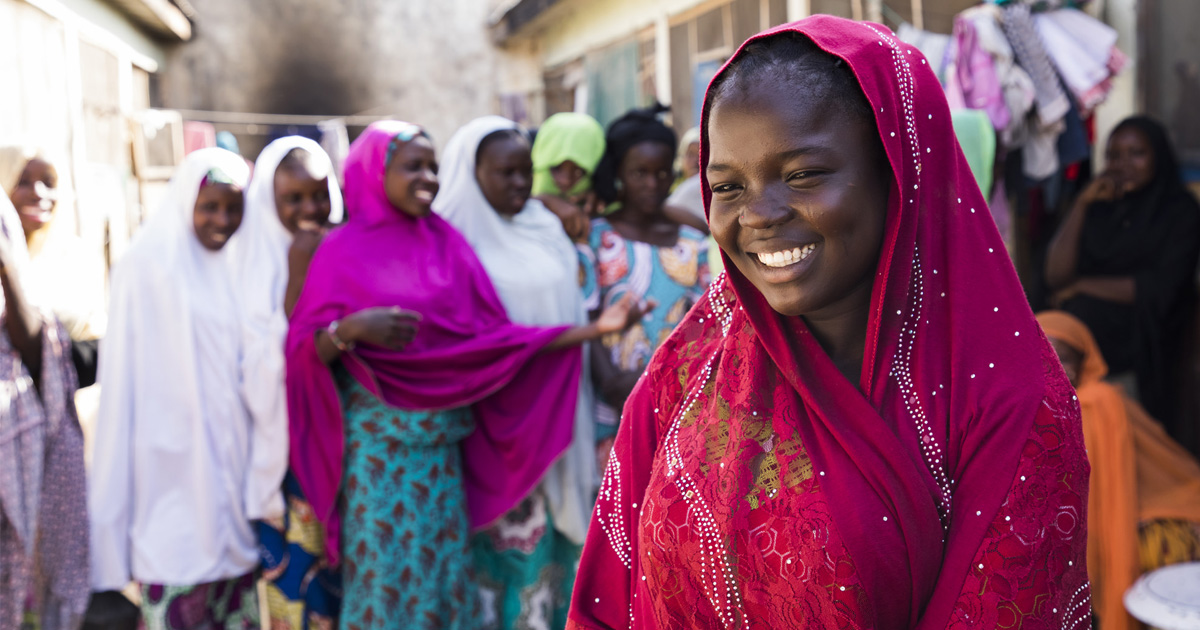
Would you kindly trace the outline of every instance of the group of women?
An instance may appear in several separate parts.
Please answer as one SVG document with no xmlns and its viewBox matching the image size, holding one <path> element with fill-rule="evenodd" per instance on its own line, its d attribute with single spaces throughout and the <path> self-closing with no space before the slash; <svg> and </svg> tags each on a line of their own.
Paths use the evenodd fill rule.
<svg viewBox="0 0 1200 630">
<path fill-rule="evenodd" d="M 698 173 L 684 173 L 676 192 L 698 185 L 706 220 L 669 198 L 676 177 L 677 139 L 652 110 L 634 110 L 605 129 L 584 115 L 556 114 L 531 138 L 514 122 L 493 116 L 473 120 L 449 139 L 441 160 L 421 126 L 395 121 L 374 123 L 352 144 L 340 181 L 319 145 L 293 136 L 268 145 L 253 167 L 223 148 L 195 151 L 179 166 L 163 203 L 113 273 L 108 331 L 100 351 L 101 403 L 85 510 L 78 424 L 65 400 L 74 384 L 70 336 L 51 314 L 37 313 L 22 291 L 15 212 L 0 208 L 7 367 L 19 392 L 1 430 L 0 626 L 30 610 L 49 628 L 77 624 L 91 590 L 108 594 L 137 582 L 146 628 L 248 628 L 260 625 L 259 578 L 272 627 L 541 628 L 1086 628 L 1092 621 L 1089 562 L 1098 580 L 1099 622 L 1119 627 L 1109 585 L 1129 582 L 1138 518 L 1156 520 L 1142 538 L 1162 540 L 1200 515 L 1157 507 L 1187 494 L 1200 469 L 1132 405 L 1119 416 L 1159 463 L 1136 474 L 1174 484 L 1138 516 L 1128 476 L 1119 494 L 1090 484 L 1134 520 L 1103 532 L 1128 552 L 1116 564 L 1088 542 L 1089 430 L 1092 399 L 1121 400 L 1119 393 L 1088 396 L 1105 371 L 1092 342 L 1053 314 L 1035 321 L 974 178 L 957 145 L 943 91 L 921 54 L 876 25 L 818 16 L 759 34 L 743 45 L 709 86 L 696 143 Z M 14 195 L 22 217 L 45 206 Z M 90 542 L 70 526 L 89 517 Z M 710 279 L 709 252 L 727 271 Z"/>
<path fill-rule="evenodd" d="M 152 216 L 113 273 L 109 329 L 99 363 L 102 394 L 89 493 L 92 589 L 105 594 L 138 584 L 143 622 L 150 628 L 249 627 L 259 624 L 258 577 L 266 577 L 266 605 L 273 627 L 392 627 L 473 629 L 563 627 L 598 482 L 596 412 L 608 409 L 608 428 L 653 352 L 706 288 L 704 235 L 666 219 L 663 208 L 674 174 L 675 134 L 652 114 L 636 110 L 605 131 L 586 115 L 560 115 L 543 127 L 535 145 L 519 125 L 494 115 L 472 121 L 450 138 L 440 163 L 427 132 L 411 123 L 381 122 L 369 126 L 351 146 L 339 184 L 328 157 L 310 140 L 288 136 L 265 147 L 251 171 L 240 157 L 217 147 L 190 153 L 173 177 L 163 206 Z"/>
</svg>

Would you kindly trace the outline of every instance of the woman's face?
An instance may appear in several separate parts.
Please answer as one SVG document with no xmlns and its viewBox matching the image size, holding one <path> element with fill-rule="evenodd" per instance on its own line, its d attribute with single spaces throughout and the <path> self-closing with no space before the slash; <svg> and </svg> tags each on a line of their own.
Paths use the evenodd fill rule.
<svg viewBox="0 0 1200 630">
<path fill-rule="evenodd" d="M 1082 364 L 1083 357 L 1081 353 L 1061 339 L 1048 336 L 1049 341 L 1059 358 L 1065 373 L 1072 385 L 1078 387 L 1078 379 Z"/>
<path fill-rule="evenodd" d="M 695 142 L 687 145 L 682 165 L 684 178 L 689 178 L 699 172 L 699 162 L 700 142 Z"/>
<path fill-rule="evenodd" d="M 430 140 L 424 136 L 419 135 L 397 148 L 388 164 L 385 176 L 385 190 L 387 198 L 393 207 L 408 215 L 415 217 L 423 217 L 432 213 L 431 204 L 439 189 L 437 177 L 438 167 L 433 146 Z"/>
<path fill-rule="evenodd" d="M 1106 170 L 1115 179 L 1119 193 L 1123 195 L 1139 190 L 1150 184 L 1155 174 L 1155 168 L 1153 150 L 1148 138 L 1136 128 L 1126 127 L 1111 135 L 1106 148 Z"/>
<path fill-rule="evenodd" d="M 58 180 L 56 169 L 49 163 L 39 158 L 33 158 L 27 162 L 13 191 L 10 198 L 19 215 L 23 230 L 27 235 L 43 227 L 52 220 L 57 200 L 56 192 Z"/>
<path fill-rule="evenodd" d="M 802 88 L 777 84 L 730 93 L 715 104 L 708 125 L 711 153 L 706 172 L 712 191 L 710 218 L 713 237 L 739 270 L 764 295 L 774 310 L 788 316 L 836 317 L 868 304 L 882 241 L 891 176 L 875 126 Z"/>
<path fill-rule="evenodd" d="M 486 200 L 501 215 L 512 216 L 520 212 L 530 197 L 532 186 L 532 173 L 533 169 L 529 143 L 522 137 L 512 134 L 506 134 L 487 143 L 480 155 L 476 165 L 475 176 Z"/>
<path fill-rule="evenodd" d="M 621 186 L 619 195 L 624 210 L 647 214 L 660 213 L 663 204 L 669 195 L 672 181 L 673 159 L 671 147 L 663 143 L 654 141 L 643 141 L 632 146 L 625 154 L 618 169 L 617 178 Z"/>
<path fill-rule="evenodd" d="M 274 178 L 275 202 L 278 215 L 281 222 L 290 233 L 294 234 L 300 231 L 315 231 L 327 224 L 331 213 L 331 206 L 328 177 L 317 179 L 301 164 L 283 166 L 276 170 Z"/>
<path fill-rule="evenodd" d="M 195 203 L 193 215 L 195 233 L 202 246 L 211 251 L 220 251 L 240 226 L 243 218 L 243 190 L 234 184 L 212 183 L 201 187 Z"/>
<path fill-rule="evenodd" d="M 550 169 L 550 173 L 556 186 L 564 194 L 569 194 L 579 182 L 585 177 L 586 172 L 572 160 L 568 160 Z"/>
</svg>

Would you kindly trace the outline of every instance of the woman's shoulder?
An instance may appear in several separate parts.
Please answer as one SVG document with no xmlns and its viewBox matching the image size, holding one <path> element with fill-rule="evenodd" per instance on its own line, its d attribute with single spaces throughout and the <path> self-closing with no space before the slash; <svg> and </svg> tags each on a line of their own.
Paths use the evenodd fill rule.
<svg viewBox="0 0 1200 630">
<path fill-rule="evenodd" d="M 704 242 L 707 240 L 707 235 L 695 228 L 685 225 L 681 225 L 679 236 L 680 240 Z"/>
<path fill-rule="evenodd" d="M 620 236 L 616 231 L 614 227 L 608 219 L 604 217 L 596 217 L 590 221 L 590 228 L 588 236 L 588 244 L 592 249 L 597 249 L 601 246 L 603 237 L 607 234 L 614 234 Z"/>
</svg>

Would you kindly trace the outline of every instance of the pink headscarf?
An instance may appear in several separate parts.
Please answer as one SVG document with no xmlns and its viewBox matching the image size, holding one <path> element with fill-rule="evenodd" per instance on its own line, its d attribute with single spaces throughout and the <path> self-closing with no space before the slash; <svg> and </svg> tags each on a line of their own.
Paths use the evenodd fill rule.
<svg viewBox="0 0 1200 630">
<path fill-rule="evenodd" d="M 422 314 L 418 336 L 401 352 L 362 345 L 341 360 L 358 382 L 392 406 L 408 410 L 447 409 L 472 405 L 478 429 L 463 442 L 464 478 L 472 527 L 486 526 L 522 499 L 570 442 L 581 364 L 579 349 L 538 354 L 566 328 L 534 328 L 512 325 L 480 262 L 464 238 L 438 215 L 415 218 L 395 209 L 387 200 L 384 183 L 390 145 L 397 136 L 410 140 L 416 131 L 410 123 L 389 121 L 372 124 L 352 145 L 344 169 L 348 223 L 330 234 L 317 251 L 290 324 L 287 345 L 287 383 L 292 469 L 309 501 L 327 527 L 329 557 L 338 558 L 339 519 L 334 509 L 341 482 L 344 439 L 341 405 L 330 370 L 316 355 L 315 333 L 340 317 L 375 306 L 398 306 Z"/>
</svg>

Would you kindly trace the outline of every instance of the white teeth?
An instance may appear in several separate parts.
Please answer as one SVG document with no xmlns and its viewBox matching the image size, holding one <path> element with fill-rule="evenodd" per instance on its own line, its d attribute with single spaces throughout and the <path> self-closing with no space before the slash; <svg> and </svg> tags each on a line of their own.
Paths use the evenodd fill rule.
<svg viewBox="0 0 1200 630">
<path fill-rule="evenodd" d="M 415 195 L 418 199 L 425 201 L 429 201 L 433 199 L 433 195 L 428 191 L 421 190 L 423 191 L 417 191 Z"/>
<path fill-rule="evenodd" d="M 760 253 L 756 254 L 760 262 L 767 266 L 779 268 L 789 266 L 804 260 L 815 250 L 815 244 L 810 244 L 805 246 L 783 251 L 768 253 Z"/>
</svg>

